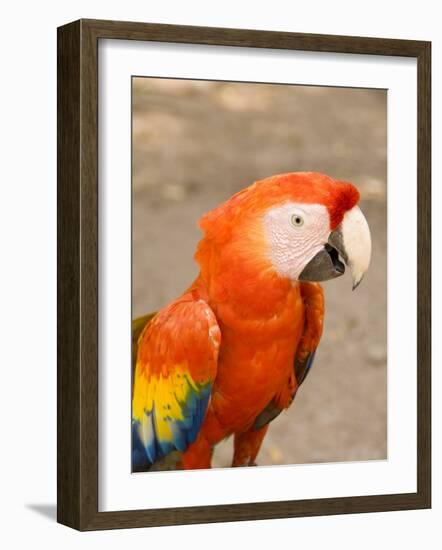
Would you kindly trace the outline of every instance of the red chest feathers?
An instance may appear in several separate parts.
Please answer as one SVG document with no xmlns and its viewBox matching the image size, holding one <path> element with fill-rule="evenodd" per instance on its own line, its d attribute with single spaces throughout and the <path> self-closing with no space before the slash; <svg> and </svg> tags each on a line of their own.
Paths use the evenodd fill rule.
<svg viewBox="0 0 442 550">
<path fill-rule="evenodd" d="M 217 315 L 222 335 L 222 340 L 218 364 L 218 370 L 212 400 L 212 406 L 220 420 L 238 427 L 244 427 L 256 417 L 272 398 L 286 388 L 292 375 L 294 358 L 304 324 L 304 306 L 298 289 L 294 287 L 288 292 L 283 304 L 277 307 L 274 315 L 256 318 L 252 316 L 238 316 L 236 312 L 220 307 Z"/>
</svg>

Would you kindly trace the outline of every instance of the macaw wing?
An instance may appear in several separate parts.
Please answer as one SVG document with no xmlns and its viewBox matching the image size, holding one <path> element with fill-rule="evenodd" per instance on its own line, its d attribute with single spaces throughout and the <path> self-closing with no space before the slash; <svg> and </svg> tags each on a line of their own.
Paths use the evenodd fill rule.
<svg viewBox="0 0 442 550">
<path fill-rule="evenodd" d="M 303 282 L 301 285 L 301 293 L 305 308 L 305 322 L 304 331 L 297 349 L 294 365 L 294 369 L 298 387 L 303 383 L 311 369 L 314 359 L 323 331 L 324 309 L 324 297 L 321 285 L 317 283 Z"/>
<path fill-rule="evenodd" d="M 305 319 L 304 330 L 297 348 L 294 363 L 295 385 L 290 400 L 288 404 L 282 404 L 278 398 L 272 399 L 262 412 L 258 416 L 255 421 L 253 427 L 256 430 L 261 428 L 270 422 L 280 414 L 284 408 L 288 406 L 295 396 L 297 390 L 307 376 L 312 366 L 316 351 L 319 342 L 322 335 L 324 312 L 324 300 L 322 287 L 318 283 L 302 282 L 300 285 L 305 311 Z"/>
<path fill-rule="evenodd" d="M 173 451 L 184 451 L 196 439 L 205 415 L 217 369 L 217 363 L 221 334 L 214 314 L 207 303 L 188 294 L 161 310 L 145 327 L 138 340 L 138 351 L 134 379 L 132 417 L 133 470 L 143 469 Z"/>
</svg>

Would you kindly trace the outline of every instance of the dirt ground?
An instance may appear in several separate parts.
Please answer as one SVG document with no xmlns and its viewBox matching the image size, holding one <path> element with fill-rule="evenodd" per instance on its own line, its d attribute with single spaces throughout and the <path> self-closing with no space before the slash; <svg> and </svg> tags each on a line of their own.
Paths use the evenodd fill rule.
<svg viewBox="0 0 442 550">
<path fill-rule="evenodd" d="M 181 293 L 198 273 L 192 257 L 200 235 L 196 222 L 201 215 L 243 187 L 272 174 L 295 171 L 318 171 L 355 183 L 361 191 L 361 205 L 370 225 L 373 241 L 372 264 L 362 284 L 352 293 L 350 275 L 325 283 L 326 305 L 325 331 L 313 367 L 290 409 L 272 423 L 258 459 L 260 465 L 385 459 L 387 455 L 387 267 L 386 258 L 387 236 L 386 180 L 387 176 L 387 100 L 386 91 L 316 87 L 185 81 L 137 78 L 133 82 L 133 317 L 156 310 Z M 232 444 L 228 440 L 217 448 L 213 464 L 218 467 L 230 465 Z"/>
</svg>

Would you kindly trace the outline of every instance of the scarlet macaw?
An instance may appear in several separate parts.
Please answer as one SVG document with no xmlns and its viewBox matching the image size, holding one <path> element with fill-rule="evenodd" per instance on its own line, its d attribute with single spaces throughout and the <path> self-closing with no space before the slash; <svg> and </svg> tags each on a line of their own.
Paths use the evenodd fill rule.
<svg viewBox="0 0 442 550">
<path fill-rule="evenodd" d="M 254 183 L 202 217 L 199 224 L 204 234 L 194 257 L 200 268 L 199 276 L 184 294 L 161 310 L 152 319 L 148 316 L 134 322 L 135 356 L 132 433 L 133 443 L 132 463 L 134 472 L 167 463 L 167 457 L 175 457 L 176 467 L 187 469 L 210 468 L 214 446 L 228 436 L 234 435 L 234 453 L 232 466 L 253 465 L 270 422 L 291 403 L 311 366 L 323 330 L 324 298 L 320 282 L 341 276 L 346 269 L 339 256 L 352 271 L 354 288 L 359 284 L 370 263 L 371 239 L 367 222 L 358 206 L 359 192 L 352 184 L 335 180 L 320 173 L 291 173 L 274 176 Z"/>
</svg>

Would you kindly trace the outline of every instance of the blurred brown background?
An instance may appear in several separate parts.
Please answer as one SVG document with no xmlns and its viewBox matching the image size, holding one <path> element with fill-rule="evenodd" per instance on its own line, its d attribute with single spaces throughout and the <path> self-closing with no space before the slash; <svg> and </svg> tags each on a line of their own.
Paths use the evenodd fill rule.
<svg viewBox="0 0 442 550">
<path fill-rule="evenodd" d="M 387 130 L 387 91 L 318 87 L 169 80 L 165 79 L 133 78 L 133 317 L 154 311 L 178 296 L 198 273 L 192 256 L 200 236 L 197 221 L 202 214 L 252 182 L 273 174 L 294 171 L 317 171 L 356 183 L 362 194 L 361 206 L 369 222 L 373 240 L 372 264 L 362 284 L 352 293 L 350 275 L 325 284 L 326 300 L 325 330 L 313 367 L 290 409 L 272 423 L 258 459 L 259 465 L 382 459 L 387 456 L 386 221 Z M 214 466 L 228 466 L 231 459 L 231 440 L 216 448 Z"/>
</svg>

